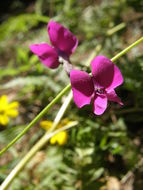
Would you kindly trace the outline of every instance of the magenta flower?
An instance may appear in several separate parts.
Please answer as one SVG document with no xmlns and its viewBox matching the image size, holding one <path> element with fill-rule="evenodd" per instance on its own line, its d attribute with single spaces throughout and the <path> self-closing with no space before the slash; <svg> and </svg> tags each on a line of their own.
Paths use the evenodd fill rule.
<svg viewBox="0 0 143 190">
<path fill-rule="evenodd" d="M 73 93 L 73 98 L 76 105 L 80 108 L 87 104 L 90 104 L 91 100 L 92 98 L 93 100 L 93 110 L 96 115 L 100 115 L 103 114 L 107 107 L 107 100 L 119 103 L 120 105 L 124 105 L 123 104 L 120 99 L 117 95 L 114 89 L 123 83 L 123 78 L 121 73 L 118 67 L 109 59 L 104 56 L 97 56 L 96 58 L 92 60 L 91 64 L 92 72 L 92 76 L 91 76 L 87 73 L 83 71 L 76 70 L 72 70 L 70 73 L 71 84 Z"/>
<path fill-rule="evenodd" d="M 78 41 L 76 37 L 67 29 L 58 23 L 53 21 L 50 21 L 48 24 L 47 28 L 48 30 L 49 36 L 52 46 L 51 46 L 46 43 L 34 44 L 30 45 L 30 50 L 39 57 L 40 61 L 45 65 L 50 68 L 54 69 L 58 67 L 60 63 L 59 60 L 59 56 L 63 58 L 68 60 L 70 55 L 74 52 L 78 44 Z"/>
</svg>

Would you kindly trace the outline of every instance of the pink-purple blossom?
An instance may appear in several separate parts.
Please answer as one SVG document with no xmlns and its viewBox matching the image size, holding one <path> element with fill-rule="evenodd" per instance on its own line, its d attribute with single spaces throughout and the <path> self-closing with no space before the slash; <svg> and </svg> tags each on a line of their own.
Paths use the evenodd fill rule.
<svg viewBox="0 0 143 190">
<path fill-rule="evenodd" d="M 97 56 L 97 57 L 93 59 L 91 63 L 92 75 L 90 75 L 86 72 L 78 70 L 72 70 L 70 73 L 70 77 L 73 94 L 73 98 L 76 105 L 80 108 L 87 104 L 90 104 L 92 99 L 93 101 L 93 110 L 96 115 L 100 115 L 103 114 L 107 107 L 107 104 L 108 100 L 111 101 L 116 102 L 121 105 L 123 105 L 123 104 L 120 99 L 117 95 L 114 89 L 123 83 L 123 77 L 119 69 L 111 60 L 104 56 Z"/>
<path fill-rule="evenodd" d="M 78 44 L 78 41 L 76 37 L 66 28 L 58 23 L 54 21 L 50 21 L 48 24 L 47 28 L 49 36 L 52 46 L 46 43 L 34 44 L 30 45 L 30 50 L 39 57 L 40 61 L 46 66 L 50 68 L 54 69 L 58 67 L 60 63 L 59 61 L 59 57 L 61 57 L 67 60 L 68 60 L 70 55 L 74 52 Z"/>
</svg>

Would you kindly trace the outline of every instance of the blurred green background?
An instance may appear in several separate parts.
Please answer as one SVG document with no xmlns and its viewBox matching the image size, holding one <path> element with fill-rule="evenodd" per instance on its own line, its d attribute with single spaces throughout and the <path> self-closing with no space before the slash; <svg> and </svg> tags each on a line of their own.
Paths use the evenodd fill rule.
<svg viewBox="0 0 143 190">
<path fill-rule="evenodd" d="M 91 72 L 88 66 L 93 55 L 101 54 L 111 58 L 119 52 L 142 36 L 143 26 L 143 0 L 138 0 L 47 0 L 4 0 L 0 6 L 0 96 L 7 95 L 9 101 L 19 101 L 19 116 L 10 120 L 7 125 L 0 125 L 0 149 L 7 144 L 41 111 L 57 94 L 65 85 L 69 83 L 69 79 L 60 66 L 57 70 L 51 70 L 43 66 L 33 54 L 28 50 L 31 43 L 49 42 L 48 34 L 46 28 L 48 21 L 53 19 L 67 27 L 76 35 L 79 41 L 79 45 L 76 51 L 71 58 L 73 64 L 82 69 Z M 79 121 L 79 124 L 68 132 L 68 140 L 66 144 L 62 146 L 49 144 L 36 154 L 34 158 L 19 175 L 10 186 L 9 190 L 100 190 L 120 190 L 143 190 L 143 164 L 142 160 L 143 152 L 143 55 L 143 43 L 133 49 L 117 61 L 117 65 L 122 71 L 124 78 L 124 84 L 117 91 L 125 105 L 121 108 L 116 104 L 110 103 L 105 113 L 101 116 L 95 116 L 92 112 L 92 106 L 86 106 L 82 109 L 78 109 L 73 102 L 64 117 L 70 120 Z M 13 168 L 45 132 L 37 123 L 25 136 L 0 158 L 0 184 Z M 46 120 L 53 120 L 64 98 L 50 110 L 43 119 Z"/>
</svg>

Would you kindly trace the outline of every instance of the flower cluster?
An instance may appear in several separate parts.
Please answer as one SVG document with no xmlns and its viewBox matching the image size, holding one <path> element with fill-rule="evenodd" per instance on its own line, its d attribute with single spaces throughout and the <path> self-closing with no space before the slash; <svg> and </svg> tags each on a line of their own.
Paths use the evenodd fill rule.
<svg viewBox="0 0 143 190">
<path fill-rule="evenodd" d="M 66 144 L 68 136 L 68 135 L 67 131 L 62 131 L 58 133 L 57 134 L 50 138 L 50 144 L 54 144 L 58 143 L 56 144 L 62 145 Z M 53 123 L 52 121 L 44 120 L 40 122 L 40 125 L 43 129 L 48 130 L 52 127 Z M 69 119 L 65 119 L 61 121 L 57 127 L 58 129 L 61 128 L 66 125 L 69 125 L 72 121 L 67 120 Z"/>
<path fill-rule="evenodd" d="M 104 56 L 98 56 L 93 59 L 91 63 L 92 75 L 90 75 L 86 72 L 74 69 L 70 70 L 70 75 L 71 85 L 73 93 L 73 98 L 76 105 L 80 108 L 87 104 L 90 104 L 91 100 L 93 100 L 93 110 L 96 115 L 100 115 L 103 114 L 107 107 L 108 100 L 111 101 L 116 102 L 121 105 L 123 105 L 120 99 L 115 92 L 115 88 L 123 83 L 123 78 L 121 73 L 119 69 L 111 60 Z M 58 23 L 53 21 L 50 21 L 47 28 L 52 46 L 51 46 L 46 43 L 34 44 L 30 46 L 31 51 L 38 56 L 42 63 L 50 68 L 57 68 L 59 65 L 61 56 L 65 60 L 69 60 L 69 56 L 74 52 L 78 44 L 77 38 L 67 29 Z"/>
<path fill-rule="evenodd" d="M 0 97 L 0 124 L 3 125 L 7 125 L 9 121 L 9 118 L 14 118 L 18 116 L 18 110 L 17 110 L 19 106 L 19 103 L 16 101 L 14 101 L 10 103 L 8 101 L 8 97 L 5 95 L 4 95 Z"/>
</svg>

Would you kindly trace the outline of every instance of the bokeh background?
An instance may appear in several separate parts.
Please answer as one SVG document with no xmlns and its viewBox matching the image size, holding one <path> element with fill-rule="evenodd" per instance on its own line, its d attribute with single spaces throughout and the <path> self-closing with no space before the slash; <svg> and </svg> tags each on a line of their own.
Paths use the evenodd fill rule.
<svg viewBox="0 0 143 190">
<path fill-rule="evenodd" d="M 79 68 L 90 72 L 90 60 L 96 55 L 100 54 L 111 58 L 143 35 L 143 0 L 137 0 L 52 0 L 6 0 L 1 2 L 0 7 L 0 96 L 1 100 L 0 105 L 0 120 L 4 117 L 2 112 L 4 106 L 2 97 L 6 99 L 10 102 L 18 102 L 19 104 L 17 115 L 14 111 L 8 117 L 9 121 L 0 124 L 0 149 L 8 144 L 57 94 L 65 85 L 69 83 L 69 78 L 63 70 L 61 66 L 55 70 L 51 70 L 45 67 L 39 62 L 38 58 L 29 51 L 29 45 L 32 43 L 49 42 L 48 34 L 46 28 L 48 22 L 51 18 L 59 22 L 70 29 L 79 39 L 79 45 L 76 51 L 71 58 L 72 63 Z M 58 143 L 53 145 L 49 143 L 40 151 L 36 155 L 32 160 L 12 183 L 9 189 L 14 190 L 113 190 L 143 190 L 143 42 L 117 61 L 117 65 L 122 71 L 124 78 L 124 84 L 116 90 L 124 103 L 122 108 L 116 104 L 110 103 L 107 110 L 102 116 L 95 116 L 92 112 L 92 106 L 87 106 L 79 110 L 73 102 L 70 106 L 64 117 L 69 121 L 79 121 L 78 126 L 68 131 L 68 139 L 61 147 Z M 38 123 L 18 142 L 11 148 L 4 155 L 0 157 L 0 184 L 13 168 L 46 131 Z M 44 120 L 52 121 L 65 97 L 51 109 L 43 119 Z M 7 111 L 9 114 L 9 106 Z"/>
</svg>

